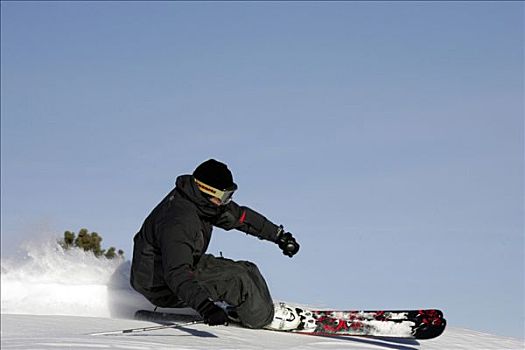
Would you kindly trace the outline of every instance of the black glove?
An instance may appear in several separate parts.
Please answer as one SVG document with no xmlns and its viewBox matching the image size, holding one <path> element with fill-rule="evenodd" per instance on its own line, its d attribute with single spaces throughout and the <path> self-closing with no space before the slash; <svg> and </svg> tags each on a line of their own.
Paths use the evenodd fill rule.
<svg viewBox="0 0 525 350">
<path fill-rule="evenodd" d="M 211 326 L 222 325 L 227 325 L 228 321 L 228 316 L 224 309 L 217 306 L 210 300 L 206 300 L 196 309 L 202 317 L 205 323 Z"/>
<path fill-rule="evenodd" d="M 296 241 L 292 234 L 288 232 L 284 232 L 284 230 L 283 226 L 280 226 L 277 238 L 277 242 L 278 246 L 282 249 L 284 255 L 291 257 L 296 254 L 299 250 L 300 246 L 299 245 Z"/>
</svg>

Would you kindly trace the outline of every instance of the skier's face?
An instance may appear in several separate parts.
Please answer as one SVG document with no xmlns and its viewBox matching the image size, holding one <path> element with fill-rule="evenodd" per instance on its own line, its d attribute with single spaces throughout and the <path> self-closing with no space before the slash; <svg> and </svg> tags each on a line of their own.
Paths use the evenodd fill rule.
<svg viewBox="0 0 525 350">
<path fill-rule="evenodd" d="M 214 204 L 218 206 L 221 206 L 222 204 L 220 199 L 215 197 L 211 197 L 209 198 L 210 202 L 212 202 Z"/>
</svg>

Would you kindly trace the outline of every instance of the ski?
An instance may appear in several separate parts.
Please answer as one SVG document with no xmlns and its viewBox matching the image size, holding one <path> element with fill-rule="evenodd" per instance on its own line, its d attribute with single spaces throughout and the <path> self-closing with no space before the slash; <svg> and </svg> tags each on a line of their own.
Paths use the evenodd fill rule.
<svg viewBox="0 0 525 350">
<path fill-rule="evenodd" d="M 392 338 L 431 339 L 442 334 L 446 326 L 446 322 L 441 311 L 435 309 L 413 310 L 388 310 L 384 311 L 376 310 L 361 311 L 357 310 L 342 311 L 332 310 L 314 310 L 283 303 L 276 303 L 274 321 L 264 329 L 275 331 L 322 336 L 358 336 Z M 135 319 L 149 321 L 167 325 L 174 322 L 195 322 L 200 320 L 199 315 L 182 315 L 174 313 L 156 312 L 145 310 L 140 310 L 135 313 Z"/>
<path fill-rule="evenodd" d="M 346 336 L 366 336 L 423 339 L 431 339 L 439 336 L 445 330 L 446 322 L 441 311 L 436 309 L 420 310 L 394 310 L 382 311 L 378 310 L 362 311 L 355 310 L 349 311 L 319 310 L 312 310 L 283 303 L 276 303 L 275 308 L 275 317 L 269 328 L 276 330 L 315 335 Z"/>
<path fill-rule="evenodd" d="M 197 314 L 192 315 L 176 313 L 177 312 L 164 312 L 145 310 L 137 310 L 134 315 L 134 319 L 142 321 L 146 321 L 153 322 L 165 325 L 182 322 L 182 323 L 197 322 L 202 321 L 202 318 Z"/>
<path fill-rule="evenodd" d="M 268 328 L 276 330 L 315 335 L 348 336 L 390 337 L 401 338 L 430 339 L 441 335 L 446 326 L 446 321 L 443 317 L 443 313 L 439 310 L 433 309 L 420 310 L 356 311 L 312 310 L 283 303 L 277 303 L 275 307 L 275 319 Z"/>
</svg>

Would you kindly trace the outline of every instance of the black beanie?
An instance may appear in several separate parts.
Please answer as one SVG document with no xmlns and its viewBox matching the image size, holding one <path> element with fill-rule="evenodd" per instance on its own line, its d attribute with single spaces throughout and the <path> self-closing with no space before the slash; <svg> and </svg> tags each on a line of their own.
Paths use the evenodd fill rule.
<svg viewBox="0 0 525 350">
<path fill-rule="evenodd" d="M 220 190 L 230 189 L 231 188 L 236 187 L 236 185 L 233 181 L 233 177 L 231 173 L 226 164 L 220 162 L 214 159 L 209 159 L 198 166 L 193 173 L 193 176 L 198 180 L 208 185 Z"/>
</svg>

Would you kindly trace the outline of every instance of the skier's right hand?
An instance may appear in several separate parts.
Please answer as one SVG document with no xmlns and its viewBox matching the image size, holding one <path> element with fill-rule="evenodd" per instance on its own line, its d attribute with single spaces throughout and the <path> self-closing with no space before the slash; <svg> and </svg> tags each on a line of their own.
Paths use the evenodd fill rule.
<svg viewBox="0 0 525 350">
<path fill-rule="evenodd" d="M 227 325 L 228 321 L 228 316 L 224 309 L 221 308 L 216 305 L 212 301 L 208 299 L 199 306 L 197 310 L 203 318 L 205 324 L 212 326 L 221 325 Z"/>
</svg>

